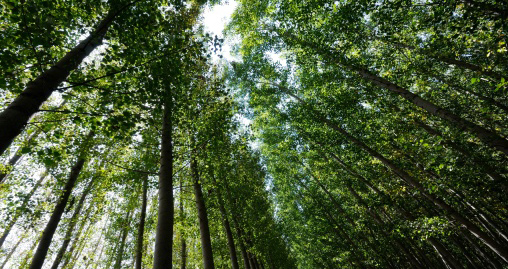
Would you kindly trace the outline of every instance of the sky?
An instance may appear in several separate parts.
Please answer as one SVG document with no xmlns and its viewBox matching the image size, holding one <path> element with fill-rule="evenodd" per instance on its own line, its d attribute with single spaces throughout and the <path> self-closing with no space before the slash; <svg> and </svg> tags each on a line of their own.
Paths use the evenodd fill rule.
<svg viewBox="0 0 508 269">
<path fill-rule="evenodd" d="M 214 5 L 213 7 L 207 6 L 203 14 L 203 22 L 205 29 L 205 31 L 210 32 L 213 36 L 217 35 L 219 38 L 223 38 L 223 31 L 226 25 L 230 20 L 232 14 L 237 6 L 238 5 L 236 1 L 229 0 L 221 5 Z M 222 47 L 222 54 L 226 60 L 232 60 L 233 58 L 230 53 L 231 48 L 231 44 L 225 42 Z M 213 55 L 214 62 L 219 60 L 218 55 Z"/>
</svg>

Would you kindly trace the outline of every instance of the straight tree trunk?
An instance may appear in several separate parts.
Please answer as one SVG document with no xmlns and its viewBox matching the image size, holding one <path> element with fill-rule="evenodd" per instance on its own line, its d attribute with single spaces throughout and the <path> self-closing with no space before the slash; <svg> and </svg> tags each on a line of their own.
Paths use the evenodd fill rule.
<svg viewBox="0 0 508 269">
<path fill-rule="evenodd" d="M 202 252 L 204 269 L 214 269 L 214 265 L 212 248 L 209 227 L 207 211 L 202 191 L 197 164 L 196 155 L 195 149 L 193 149 L 190 165 L 192 176 L 194 181 L 193 185 L 198 213 Z M 192 143 L 193 146 L 196 143 Z"/>
<path fill-rule="evenodd" d="M 23 142 L 23 144 L 9 160 L 7 164 L 7 166 L 9 166 L 13 168 L 22 157 L 23 155 L 22 150 L 23 146 L 31 146 L 32 143 L 34 139 L 38 137 L 41 132 L 41 129 L 35 129 L 31 135 Z M 3 183 L 6 177 L 9 173 L 7 171 L 6 173 L 0 172 L 0 183 Z M 64 100 L 61 104 L 56 107 L 57 110 L 62 107 L 66 104 L 67 100 Z"/>
<path fill-rule="evenodd" d="M 81 235 L 84 229 L 88 219 L 94 208 L 94 207 L 89 206 L 87 209 L 86 215 L 83 217 L 83 221 L 82 221 L 77 233 L 74 238 L 70 248 L 66 256 L 65 254 L 65 259 L 63 263 L 62 268 L 68 269 L 67 268 L 68 264 L 74 260 L 73 258 L 75 255 L 75 250 L 78 246 L 78 244 L 81 240 Z M 89 224 L 86 231 L 92 226 L 93 226 L 93 224 Z"/>
<path fill-rule="evenodd" d="M 505 179 L 501 175 L 496 172 L 496 170 L 485 162 L 479 159 L 458 144 L 452 141 L 444 140 L 444 144 L 449 145 L 449 146 L 463 155 L 468 159 L 473 162 L 474 165 L 479 168 L 491 178 L 495 183 L 500 185 L 506 191 L 508 191 L 508 186 Z M 415 121 L 417 125 L 424 129 L 428 133 L 435 136 L 439 136 L 444 137 L 439 131 L 424 123 L 420 121 Z"/>
<path fill-rule="evenodd" d="M 16 152 L 9 160 L 6 166 L 11 167 L 13 168 L 21 158 L 22 156 L 21 149 L 23 148 L 19 148 Z M 24 144 L 28 144 L 36 137 L 37 137 L 41 130 L 37 129 L 28 137 L 24 143 Z M 0 183 L 3 183 L 9 172 L 0 172 Z"/>
<path fill-rule="evenodd" d="M 173 171 L 172 118 L 172 103 L 171 96 L 167 96 L 165 101 L 162 131 L 161 154 L 159 178 L 159 199 L 158 220 L 156 232 L 153 269 L 171 269 L 172 265 L 173 226 L 174 218 L 173 187 Z"/>
<path fill-rule="evenodd" d="M 0 238 L 0 249 L 8 236 L 13 226 L 14 226 L 18 219 L 21 215 L 22 210 L 25 209 L 32 196 L 34 195 L 37 190 L 41 185 L 47 175 L 47 174 L 46 170 L 41 176 L 39 180 L 36 183 L 28 195 L 24 198 L 21 206 L 21 210 L 17 210 L 12 219 L 7 226 L 4 231 L 1 237 Z"/>
<path fill-rule="evenodd" d="M 351 142 L 366 152 L 372 157 L 378 160 L 409 185 L 417 190 L 428 200 L 438 207 L 445 211 L 449 217 L 468 229 L 471 233 L 481 240 L 508 264 L 508 249 L 497 242 L 475 224 L 463 216 L 447 203 L 429 192 L 425 188 L 417 179 L 413 177 L 382 155 L 373 149 L 327 118 L 322 115 L 311 107 L 308 106 L 307 103 L 300 98 L 290 93 L 288 93 L 304 105 L 315 114 L 317 119 L 331 128 L 335 130 L 347 138 Z"/>
<path fill-rule="evenodd" d="M 130 220 L 131 212 L 130 209 L 127 213 L 125 220 L 125 224 L 123 228 L 121 238 L 119 250 L 118 250 L 115 262 L 114 269 L 121 269 L 121 264 L 123 260 L 124 252 L 125 245 L 128 234 L 130 224 Z"/>
<path fill-rule="evenodd" d="M 136 249 L 136 258 L 135 269 L 141 269 L 142 267 L 143 246 L 144 230 L 146 214 L 147 202 L 148 179 L 148 175 L 145 175 L 143 180 L 142 201 L 140 220 L 138 230 L 138 235 Z"/>
<path fill-rule="evenodd" d="M 449 122 L 463 130 L 467 130 L 475 135 L 486 144 L 508 155 L 508 141 L 497 134 L 480 126 L 468 121 L 433 103 L 386 79 L 380 77 L 372 73 L 368 70 L 362 67 L 354 66 L 348 63 L 345 63 L 330 52 L 326 50 L 304 41 L 298 40 L 299 43 L 313 49 L 324 56 L 330 57 L 340 65 L 356 73 L 365 80 L 395 93 L 403 98 L 428 112 L 433 115 L 441 118 Z M 284 91 L 293 96 L 287 89 Z"/>
<path fill-rule="evenodd" d="M 212 179 L 213 177 L 214 184 L 216 187 L 218 203 L 219 203 L 219 208 L 223 222 L 224 230 L 225 228 L 228 243 L 229 253 L 230 253 L 231 265 L 232 269 L 239 269 L 239 265 L 237 255 L 234 239 L 231 229 L 231 227 L 228 219 L 227 214 L 222 197 L 222 195 L 221 191 L 213 174 L 212 175 Z"/>
<path fill-rule="evenodd" d="M 57 228 L 63 214 L 68 201 L 70 195 L 75 184 L 84 165 L 85 161 L 84 157 L 80 156 L 72 168 L 69 177 L 65 186 L 62 194 L 51 216 L 43 233 L 36 251 L 31 262 L 30 269 L 38 269 L 42 268 L 45 259 L 54 234 Z"/>
<path fill-rule="evenodd" d="M 181 239 L 181 269 L 186 269 L 187 251 L 187 247 L 185 239 L 185 234 L 182 230 Z M 183 181 L 182 177 L 180 177 L 179 187 L 180 192 L 179 195 L 180 199 L 179 204 L 180 213 L 180 217 L 182 221 L 185 220 L 185 215 L 183 203 L 183 186 L 182 181 Z"/>
<path fill-rule="evenodd" d="M 59 266 L 64 255 L 71 240 L 74 229 L 77 223 L 83 206 L 87 196 L 90 192 L 92 188 L 97 175 L 94 175 L 88 184 L 83 192 L 74 212 L 71 218 L 65 235 L 64 240 L 50 269 L 58 269 Z M 87 220 L 82 220 L 85 221 Z"/>
<path fill-rule="evenodd" d="M 132 2 L 117 10 L 111 10 L 86 39 L 82 41 L 54 65 L 49 69 L 27 84 L 24 90 L 5 110 L 0 113 L 0 152 L 0 156 L 12 142 L 23 130 L 31 116 L 37 112 L 41 106 L 57 88 L 69 75 L 74 70 L 78 67 L 87 56 L 101 44 L 105 35 L 112 23 L 120 13 L 135 2 Z"/>
</svg>

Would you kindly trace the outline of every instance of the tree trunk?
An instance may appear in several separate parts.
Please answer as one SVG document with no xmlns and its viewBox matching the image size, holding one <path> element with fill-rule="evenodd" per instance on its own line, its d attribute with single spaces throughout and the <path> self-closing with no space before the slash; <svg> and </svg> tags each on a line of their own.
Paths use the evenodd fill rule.
<svg viewBox="0 0 508 269">
<path fill-rule="evenodd" d="M 12 228 L 15 224 L 20 216 L 21 216 L 22 212 L 26 207 L 28 203 L 33 195 L 41 185 L 43 181 L 47 175 L 47 172 L 43 172 L 43 173 L 30 192 L 23 200 L 20 210 L 17 210 L 12 219 L 7 226 L 4 231 L 0 239 L 0 248 L 1 248 Z"/>
<path fill-rule="evenodd" d="M 186 269 L 187 251 L 187 247 L 185 239 L 185 235 L 184 231 L 182 231 L 181 238 L 181 269 Z M 183 186 L 182 182 L 183 180 L 181 176 L 180 178 L 179 186 L 180 194 L 179 192 L 180 202 L 179 201 L 180 214 L 181 220 L 184 221 L 185 219 L 185 215 L 183 203 Z"/>
<path fill-rule="evenodd" d="M 508 155 L 508 141 L 497 134 L 478 125 L 462 118 L 445 109 L 440 107 L 429 101 L 411 92 L 404 88 L 399 86 L 364 69 L 358 68 L 351 68 L 354 70 L 362 77 L 366 80 L 371 82 L 376 85 L 389 90 L 399 95 L 405 99 L 433 115 L 441 118 L 449 122 L 463 130 L 467 130 L 475 135 L 486 144 Z"/>
<path fill-rule="evenodd" d="M 214 265 L 212 248 L 209 227 L 207 211 L 203 195 L 199 177 L 198 166 L 195 154 L 196 153 L 194 148 L 192 151 L 190 166 L 192 175 L 194 182 L 193 184 L 199 221 L 200 232 L 203 261 L 204 269 L 214 269 Z M 192 143 L 192 146 L 195 146 L 194 143 Z"/>
<path fill-rule="evenodd" d="M 118 250 L 115 262 L 114 269 L 121 269 L 121 264 L 123 260 L 125 244 L 129 229 L 130 225 L 130 217 L 131 213 L 130 209 L 127 213 L 125 220 L 125 224 L 123 228 L 121 238 L 119 250 Z"/>
<path fill-rule="evenodd" d="M 70 248 L 66 255 L 64 255 L 65 259 L 63 263 L 62 268 L 63 268 L 67 269 L 67 265 L 74 259 L 71 257 L 75 256 L 74 252 L 79 243 L 81 239 L 81 235 L 92 211 L 93 211 L 94 207 L 89 206 L 87 209 L 86 215 L 83 217 L 83 221 L 82 221 L 77 233 L 74 238 Z M 93 225 L 89 224 L 87 230 Z"/>
<path fill-rule="evenodd" d="M 165 101 L 162 131 L 161 154 L 159 178 L 159 199 L 158 220 L 156 232 L 154 255 L 154 261 L 153 269 L 172 269 L 173 226 L 174 216 L 173 189 L 173 171 L 172 118 L 172 103 L 171 96 L 167 96 Z"/>
<path fill-rule="evenodd" d="M 465 227 L 474 235 L 481 240 L 499 256 L 508 263 L 508 249 L 500 244 L 498 243 L 476 225 L 464 217 L 456 210 L 443 200 L 428 192 L 420 182 L 379 153 L 365 144 L 365 143 L 355 137 L 330 120 L 319 113 L 311 107 L 308 107 L 316 116 L 318 120 L 335 130 L 347 138 L 351 142 L 385 165 L 387 167 L 395 174 L 412 187 L 416 189 L 427 199 L 443 210 L 453 219 Z M 307 106 L 306 102 L 290 93 L 289 94 L 294 97 L 300 102 Z"/>
<path fill-rule="evenodd" d="M 38 128 L 33 131 L 33 132 L 23 143 L 13 156 L 8 160 L 7 166 L 10 166 L 12 170 L 14 167 L 21 158 L 23 156 L 22 149 L 25 146 L 31 146 L 33 140 L 38 137 L 42 129 Z M 6 177 L 9 173 L 7 171 L 6 173 L 0 172 L 0 183 L 3 183 Z M 63 102 L 58 105 L 55 109 L 57 109 L 57 110 L 62 107 L 66 104 L 67 100 L 64 100 Z"/>
<path fill-rule="evenodd" d="M 70 195 L 80 173 L 83 167 L 85 160 L 83 156 L 80 156 L 72 168 L 69 177 L 62 193 L 59 201 L 55 207 L 50 219 L 43 233 L 36 251 L 31 262 L 30 269 L 38 269 L 42 268 L 45 259 L 54 234 L 57 228 L 63 214 L 68 201 Z"/>
<path fill-rule="evenodd" d="M 466 157 L 468 159 L 477 167 L 481 169 L 485 173 L 497 184 L 498 184 L 506 191 L 508 191 L 508 186 L 504 179 L 501 175 L 497 173 L 495 169 L 486 163 L 486 162 L 479 159 L 458 144 L 452 141 L 444 140 L 443 142 Z M 435 136 L 439 136 L 444 137 L 439 131 L 424 123 L 418 120 L 417 119 L 416 124 L 422 128 L 428 133 Z"/>
<path fill-rule="evenodd" d="M 138 230 L 138 235 L 136 249 L 135 269 L 141 269 L 142 267 L 143 246 L 144 230 L 146 214 L 147 202 L 148 179 L 148 175 L 145 175 L 143 179 L 142 202 L 141 210 L 140 219 Z"/>
<path fill-rule="evenodd" d="M 216 187 L 218 203 L 219 204 L 219 208 L 223 222 L 224 230 L 225 228 L 228 243 L 229 253 L 230 253 L 231 265 L 232 269 L 239 269 L 239 265 L 237 255 L 234 239 L 231 229 L 227 214 L 222 197 L 222 194 L 219 186 L 218 185 L 214 175 L 212 174 L 211 176 L 213 180 Z"/>
<path fill-rule="evenodd" d="M 0 265 L 0 269 L 3 269 L 10 259 L 13 254 L 16 250 L 20 244 L 26 237 L 27 233 L 25 232 L 26 233 L 22 235 L 17 242 L 12 248 L 11 250 L 5 258 L 5 259 L 1 266 Z"/>
<path fill-rule="evenodd" d="M 69 76 L 70 72 L 77 68 L 88 55 L 101 44 L 105 35 L 112 23 L 119 14 L 129 6 L 136 2 L 132 2 L 117 10 L 111 10 L 86 39 L 82 41 L 54 65 L 49 69 L 27 84 L 24 90 L 5 110 L 0 113 L 0 144 L 0 156 L 12 142 L 16 136 L 20 134 L 28 122 L 29 118 L 39 110 L 39 108 L 49 97 L 62 82 Z"/>
<path fill-rule="evenodd" d="M 74 229 L 78 221 L 80 213 L 85 201 L 87 196 L 90 192 L 92 188 L 97 175 L 93 176 L 83 192 L 74 212 L 71 218 L 65 235 L 64 240 L 50 269 L 57 269 L 64 255 L 71 240 Z"/>
</svg>

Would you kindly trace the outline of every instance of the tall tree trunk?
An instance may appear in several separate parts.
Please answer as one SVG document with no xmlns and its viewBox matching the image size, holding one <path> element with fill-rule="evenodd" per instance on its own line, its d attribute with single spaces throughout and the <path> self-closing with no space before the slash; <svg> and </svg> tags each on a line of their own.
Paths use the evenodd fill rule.
<svg viewBox="0 0 508 269">
<path fill-rule="evenodd" d="M 171 269 L 172 265 L 173 226 L 174 218 L 173 187 L 173 169 L 172 120 L 172 103 L 171 96 L 167 96 L 165 101 L 162 131 L 161 154 L 159 178 L 159 199 L 158 220 L 156 232 L 153 269 Z"/>
<path fill-rule="evenodd" d="M 428 112 L 433 115 L 441 118 L 464 130 L 467 130 L 475 135 L 486 144 L 508 155 L 508 141 L 497 134 L 480 126 L 466 120 L 441 107 L 398 85 L 371 72 L 365 68 L 352 65 L 350 63 L 346 63 L 328 50 L 318 47 L 314 44 L 300 40 L 297 40 L 299 43 L 312 49 L 324 56 L 331 57 L 338 64 L 356 73 L 365 80 L 395 93 L 403 98 Z M 280 89 L 293 96 L 287 89 L 283 89 L 283 87 L 279 86 Z M 291 39 L 296 39 L 293 37 L 289 34 Z"/>
<path fill-rule="evenodd" d="M 495 183 L 500 185 L 505 191 L 508 191 L 508 186 L 505 179 L 498 173 L 495 171 L 498 169 L 495 169 L 489 165 L 484 161 L 476 157 L 467 150 L 456 143 L 448 140 L 443 140 L 444 144 L 449 145 L 449 146 L 463 155 L 472 162 L 475 166 L 479 168 L 491 178 Z M 428 133 L 435 136 L 439 136 L 444 137 L 439 131 L 424 123 L 418 120 L 417 119 L 416 124 L 422 128 Z"/>
<path fill-rule="evenodd" d="M 478 73 L 496 79 L 501 80 L 504 76 L 494 71 L 486 70 L 480 66 L 459 60 L 441 55 L 431 51 L 427 50 L 420 50 L 413 46 L 405 44 L 399 42 L 387 41 L 396 47 L 400 48 L 404 48 L 421 54 L 438 60 L 448 64 L 452 65 Z"/>
<path fill-rule="evenodd" d="M 192 152 L 190 166 L 193 179 L 194 183 L 193 184 L 199 221 L 200 232 L 202 252 L 204 269 L 214 269 L 214 265 L 212 248 L 209 227 L 207 211 L 201 187 L 198 169 L 198 164 L 196 158 L 196 149 L 193 149 Z M 196 143 L 192 143 L 193 148 Z"/>
<path fill-rule="evenodd" d="M 71 218 L 65 235 L 64 240 L 50 269 L 57 269 L 64 255 L 71 240 L 74 229 L 78 221 L 80 213 L 85 201 L 87 196 L 90 192 L 92 188 L 97 175 L 94 175 L 88 184 L 83 192 L 74 212 Z"/>
<path fill-rule="evenodd" d="M 212 175 L 211 176 L 214 182 L 215 187 L 216 185 L 217 196 L 219 207 L 223 223 L 224 229 L 225 229 L 228 243 L 229 253 L 230 253 L 231 265 L 232 269 L 239 269 L 239 265 L 234 239 L 231 229 L 223 199 L 222 198 L 222 194 L 219 186 L 212 171 Z"/>
<path fill-rule="evenodd" d="M 115 263 L 113 268 L 116 269 L 121 269 L 121 264 L 123 260 L 125 244 L 126 243 L 126 239 L 128 235 L 130 224 L 131 209 L 127 213 L 125 220 L 125 224 L 123 227 L 122 233 L 120 241 L 120 246 L 118 251 L 117 252 Z"/>
<path fill-rule="evenodd" d="M 21 146 L 9 160 L 6 166 L 12 168 L 7 171 L 11 171 L 11 170 L 17 163 L 21 158 L 22 157 L 22 153 L 21 152 L 22 149 Z M 37 129 L 25 140 L 24 144 L 28 144 L 36 137 L 37 137 L 41 130 Z M 0 183 L 3 183 L 9 172 L 0 172 Z"/>
<path fill-rule="evenodd" d="M 187 247 L 185 239 L 185 235 L 184 231 L 182 231 L 181 238 L 181 269 L 186 269 L 187 253 Z M 179 190 L 180 190 L 179 194 L 180 202 L 179 200 L 180 217 L 183 222 L 185 219 L 185 215 L 183 203 L 183 186 L 182 182 L 184 178 L 180 177 L 179 186 Z"/>
<path fill-rule="evenodd" d="M 38 137 L 41 132 L 41 128 L 36 128 L 33 132 L 23 143 L 13 156 L 10 158 L 6 166 L 8 166 L 13 167 L 8 171 L 11 171 L 21 158 L 23 155 L 22 150 L 24 146 L 31 146 L 32 143 L 34 139 Z M 0 183 L 3 183 L 6 177 L 9 173 L 10 172 L 0 172 Z M 67 100 L 65 100 L 57 106 L 59 107 L 54 108 L 57 109 L 57 110 L 62 107 L 66 104 Z"/>
<path fill-rule="evenodd" d="M 80 156 L 72 168 L 68 179 L 58 203 L 55 207 L 50 219 L 47 224 L 46 228 L 45 228 L 36 251 L 31 262 L 30 269 L 38 269 L 42 268 L 45 259 L 54 234 L 57 228 L 68 201 L 69 197 L 81 171 L 85 162 L 84 156 Z"/>
<path fill-rule="evenodd" d="M 1 248 L 12 228 L 15 224 L 20 216 L 21 216 L 22 212 L 26 207 L 31 198 L 40 186 L 47 175 L 47 171 L 43 172 L 43 173 L 30 192 L 23 200 L 20 210 L 17 210 L 12 219 L 7 226 L 4 231 L 1 237 L 0 238 L 0 248 Z"/>
<path fill-rule="evenodd" d="M 3 269 L 10 259 L 13 254 L 16 250 L 22 241 L 26 238 L 27 234 L 26 232 L 21 236 L 20 237 L 16 243 L 9 252 L 7 256 L 6 256 L 4 261 L 0 267 L 0 269 Z"/>
<path fill-rule="evenodd" d="M 136 0 L 116 10 L 111 10 L 86 39 L 82 41 L 54 65 L 49 69 L 27 84 L 24 90 L 5 110 L 0 113 L 0 151 L 0 155 L 4 153 L 8 146 L 11 144 L 15 137 L 19 135 L 28 122 L 29 118 L 38 111 L 40 107 L 56 89 L 69 75 L 72 71 L 76 69 L 89 54 L 101 44 L 105 35 L 112 23 L 120 13 L 128 7 L 136 2 Z"/>
<path fill-rule="evenodd" d="M 78 244 L 81 240 L 81 235 L 86 225 L 90 215 L 94 209 L 94 207 L 90 206 L 89 206 L 86 213 L 81 222 L 81 224 L 74 238 L 70 248 L 68 252 L 66 254 L 68 255 L 64 255 L 65 259 L 63 263 L 62 268 L 63 268 L 67 269 L 67 265 L 71 262 L 73 261 L 73 257 L 75 256 L 75 250 L 78 246 Z M 89 224 L 87 230 L 92 226 L 93 226 L 93 224 Z"/>
<path fill-rule="evenodd" d="M 316 117 L 319 121 L 327 125 L 347 138 L 351 142 L 366 152 L 372 157 L 378 160 L 392 171 L 396 175 L 409 185 L 417 190 L 428 200 L 446 212 L 449 217 L 456 221 L 461 225 L 465 227 L 474 235 L 481 240 L 499 256 L 508 263 L 508 249 L 497 242 L 475 224 L 463 216 L 446 202 L 427 191 L 423 185 L 415 178 L 373 149 L 327 118 L 313 108 L 307 105 L 307 103 L 300 98 L 288 92 L 292 96 L 307 107 Z"/>
<path fill-rule="evenodd" d="M 142 267 L 143 246 L 144 230 L 146 214 L 147 202 L 148 179 L 148 175 L 145 175 L 143 179 L 142 201 L 140 219 L 138 230 L 138 235 L 136 249 L 135 269 L 141 269 Z"/>
</svg>

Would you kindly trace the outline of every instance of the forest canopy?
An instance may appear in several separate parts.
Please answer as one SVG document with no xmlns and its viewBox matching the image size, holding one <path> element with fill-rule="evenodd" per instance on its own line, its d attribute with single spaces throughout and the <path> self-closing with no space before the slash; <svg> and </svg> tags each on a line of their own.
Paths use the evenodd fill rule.
<svg viewBox="0 0 508 269">
<path fill-rule="evenodd" d="M 58 269 L 85 268 L 205 268 L 260 269 L 325 268 L 508 268 L 508 3 L 496 0 L 350 0 L 332 1 L 310 0 L 213 1 L 153 0 L 23 1 L 5 0 L 0 5 L 0 219 L 0 268 Z M 206 31 L 204 10 L 234 3 L 235 9 L 222 34 Z"/>
</svg>

